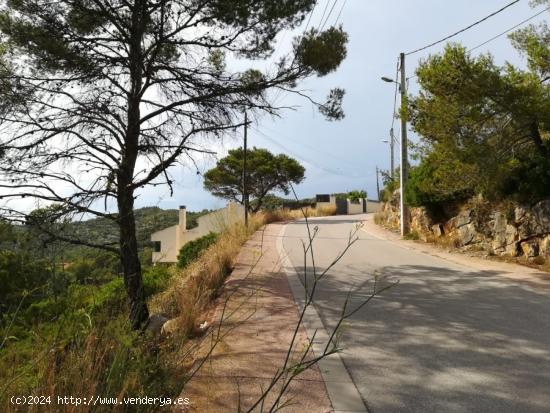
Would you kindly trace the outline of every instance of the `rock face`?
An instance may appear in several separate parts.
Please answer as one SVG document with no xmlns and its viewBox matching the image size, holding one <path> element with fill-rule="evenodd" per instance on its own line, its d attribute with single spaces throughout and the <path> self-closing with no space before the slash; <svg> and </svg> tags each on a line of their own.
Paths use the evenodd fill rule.
<svg viewBox="0 0 550 413">
<path fill-rule="evenodd" d="M 516 256 L 518 251 L 518 232 L 516 227 L 508 223 L 507 219 L 504 213 L 500 211 L 496 211 L 493 215 L 493 221 L 491 249 L 490 252 L 496 255 L 505 255 Z"/>
<path fill-rule="evenodd" d="M 538 256 L 539 250 L 539 246 L 537 241 L 533 240 L 529 241 L 525 241 L 520 243 L 520 246 L 523 253 L 527 258 L 532 258 Z"/>
<path fill-rule="evenodd" d="M 539 245 L 539 254 L 544 257 L 546 258 L 550 258 L 550 235 L 545 236 Z"/>
<path fill-rule="evenodd" d="M 438 238 L 444 235 L 444 229 L 442 224 L 433 224 L 430 229 L 434 236 L 438 237 Z"/>
<path fill-rule="evenodd" d="M 457 246 L 465 248 L 477 248 L 485 251 L 490 254 L 499 255 L 517 256 L 522 255 L 529 259 L 540 256 L 550 259 L 550 199 L 541 201 L 532 206 L 524 205 L 516 205 L 512 208 L 491 205 L 479 196 L 464 205 L 455 216 L 443 222 L 434 222 L 424 208 L 411 208 L 411 230 L 417 232 L 421 239 L 448 237 L 454 239 Z M 399 228 L 399 192 L 395 192 L 377 218 L 383 225 L 397 229 Z"/>
</svg>

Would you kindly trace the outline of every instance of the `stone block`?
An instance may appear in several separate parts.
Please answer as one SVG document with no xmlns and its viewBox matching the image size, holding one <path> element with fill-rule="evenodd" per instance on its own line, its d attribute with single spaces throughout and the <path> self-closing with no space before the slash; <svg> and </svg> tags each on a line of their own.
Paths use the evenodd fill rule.
<svg viewBox="0 0 550 413">
<path fill-rule="evenodd" d="M 539 255 L 543 256 L 546 258 L 550 258 L 550 235 L 546 235 L 541 241 L 539 245 Z"/>
<path fill-rule="evenodd" d="M 537 241 L 535 240 L 529 240 L 531 241 L 520 242 L 520 247 L 522 251 L 524 256 L 528 258 L 532 258 L 538 256 L 539 252 L 539 246 Z"/>
</svg>

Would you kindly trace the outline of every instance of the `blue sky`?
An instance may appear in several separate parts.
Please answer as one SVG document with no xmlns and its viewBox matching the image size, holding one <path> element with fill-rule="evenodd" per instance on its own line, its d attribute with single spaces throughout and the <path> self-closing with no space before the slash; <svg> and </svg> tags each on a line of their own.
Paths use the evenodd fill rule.
<svg viewBox="0 0 550 413">
<path fill-rule="evenodd" d="M 508 4 L 512 0 L 456 0 L 452 2 L 440 0 L 347 0 L 339 20 L 349 34 L 348 55 L 338 71 L 323 78 L 310 78 L 299 87 L 316 99 L 322 101 L 331 87 L 339 86 L 347 90 L 344 102 L 345 119 L 338 122 L 328 122 L 303 98 L 287 94 L 278 98 L 279 104 L 300 107 L 282 113 L 280 118 L 258 118 L 249 130 L 249 145 L 266 148 L 276 153 L 285 153 L 299 160 L 306 168 L 306 180 L 296 188 L 300 197 L 310 197 L 318 193 L 341 192 L 354 189 L 366 189 L 370 197 L 376 197 L 376 166 L 387 170 L 389 166 L 389 146 L 381 140 L 387 138 L 392 121 L 393 86 L 380 80 L 381 76 L 395 77 L 396 59 L 400 52 L 407 52 L 432 42 L 463 28 Z M 191 210 L 222 207 L 226 202 L 210 195 L 202 189 L 202 178 L 190 162 L 170 170 L 176 182 L 172 198 L 166 188 L 151 188 L 142 193 L 137 200 L 137 206 L 157 205 L 163 208 L 174 208 L 183 203 Z M 453 39 L 471 48 L 527 19 L 544 8 L 530 8 L 528 0 L 522 0 L 503 12 Z M 474 51 L 478 53 L 490 52 L 499 64 L 508 61 L 520 67 L 524 67 L 524 61 L 513 48 L 505 35 Z M 407 76 L 413 76 L 419 60 L 442 50 L 444 43 L 423 52 L 408 56 L 406 64 Z M 211 144 L 219 157 L 223 157 L 228 149 L 242 145 L 241 136 Z M 294 33 L 281 33 L 275 55 L 289 50 Z M 334 0 L 319 0 L 310 24 L 317 26 L 327 2 L 332 6 Z M 200 172 L 215 165 L 215 157 L 197 159 Z M 328 23 L 333 23 L 345 0 L 338 0 Z M 547 12 L 529 22 L 535 24 L 549 18 Z M 418 87 L 412 78 L 409 84 L 409 92 L 414 93 Z"/>
</svg>

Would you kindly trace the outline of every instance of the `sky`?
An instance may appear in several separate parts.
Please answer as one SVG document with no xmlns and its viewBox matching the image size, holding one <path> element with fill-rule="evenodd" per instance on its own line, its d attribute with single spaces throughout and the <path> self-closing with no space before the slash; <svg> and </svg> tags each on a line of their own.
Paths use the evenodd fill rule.
<svg viewBox="0 0 550 413">
<path fill-rule="evenodd" d="M 506 0 L 337 0 L 327 24 L 334 23 L 341 10 L 339 21 L 349 35 L 347 58 L 336 72 L 322 78 L 313 77 L 300 84 L 299 89 L 304 90 L 318 101 L 323 101 L 331 87 L 342 87 L 347 91 L 344 100 L 345 119 L 337 122 L 328 122 L 307 100 L 291 94 L 275 94 L 278 103 L 287 106 L 296 106 L 295 110 L 285 110 L 279 118 L 263 117 L 257 118 L 249 129 L 248 145 L 265 148 L 275 153 L 284 153 L 298 160 L 306 169 L 306 179 L 296 187 L 298 196 L 303 198 L 322 193 L 344 192 L 356 189 L 365 189 L 371 199 L 376 199 L 376 168 L 389 169 L 390 156 L 389 145 L 382 140 L 387 139 L 392 122 L 394 88 L 392 84 L 381 81 L 382 76 L 395 77 L 396 63 L 399 53 L 411 51 L 445 37 L 496 11 L 512 1 Z M 145 190 L 136 201 L 136 207 L 156 205 L 162 208 L 175 208 L 184 204 L 191 211 L 224 207 L 226 201 L 214 197 L 203 190 L 202 173 L 214 166 L 216 159 L 225 156 L 228 150 L 242 145 L 242 135 L 211 144 L 218 155 L 196 159 L 198 169 L 190 162 L 171 169 L 175 182 L 174 192 L 171 197 L 167 188 L 154 187 Z M 531 8 L 527 0 L 520 0 L 517 4 L 452 39 L 468 48 L 474 47 L 514 26 L 545 8 Z M 498 65 L 508 61 L 517 66 L 525 67 L 524 60 L 511 45 L 509 39 L 505 35 L 475 50 L 474 54 L 490 52 Z M 419 61 L 442 51 L 444 47 L 444 42 L 425 51 L 408 56 L 406 62 L 407 78 L 413 76 Z M 293 32 L 279 33 L 275 57 L 289 50 L 293 36 L 302 31 L 303 27 Z M 310 25 L 317 27 L 328 1 L 327 13 L 332 7 L 334 0 L 318 0 Z M 550 13 L 546 12 L 528 22 L 535 24 L 548 19 Z M 409 93 L 415 94 L 419 89 L 414 79 L 409 79 Z M 409 131 L 411 140 L 418 139 Z M 232 62 L 237 66 L 244 62 Z M 396 166 L 398 156 L 396 147 Z"/>
</svg>

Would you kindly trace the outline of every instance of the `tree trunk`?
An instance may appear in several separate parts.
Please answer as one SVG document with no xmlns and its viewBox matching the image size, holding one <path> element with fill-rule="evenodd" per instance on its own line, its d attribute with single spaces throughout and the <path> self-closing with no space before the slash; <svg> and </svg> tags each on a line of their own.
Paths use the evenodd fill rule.
<svg viewBox="0 0 550 413">
<path fill-rule="evenodd" d="M 120 251 L 125 285 L 130 304 L 130 322 L 133 329 L 139 329 L 147 320 L 149 315 L 145 299 L 140 262 L 138 252 L 134 211 L 134 193 L 133 184 L 135 168 L 138 155 L 138 148 L 140 133 L 140 110 L 142 79 L 143 56 L 141 48 L 141 43 L 143 35 L 145 17 L 145 1 L 135 1 L 132 13 L 132 21 L 131 38 L 129 52 L 129 65 L 131 88 L 128 99 L 127 118 L 127 129 L 125 135 L 122 157 L 117 175 L 117 198 L 119 215 L 120 239 Z"/>
<path fill-rule="evenodd" d="M 130 305 L 130 312 L 129 319 L 133 329 L 138 329 L 147 321 L 149 314 L 145 299 L 142 277 L 141 266 L 139 258 L 136 234 L 135 216 L 133 210 L 134 205 L 133 191 L 120 191 L 118 200 L 120 235 L 120 249 L 121 261 L 123 269 L 124 281 Z"/>
</svg>

